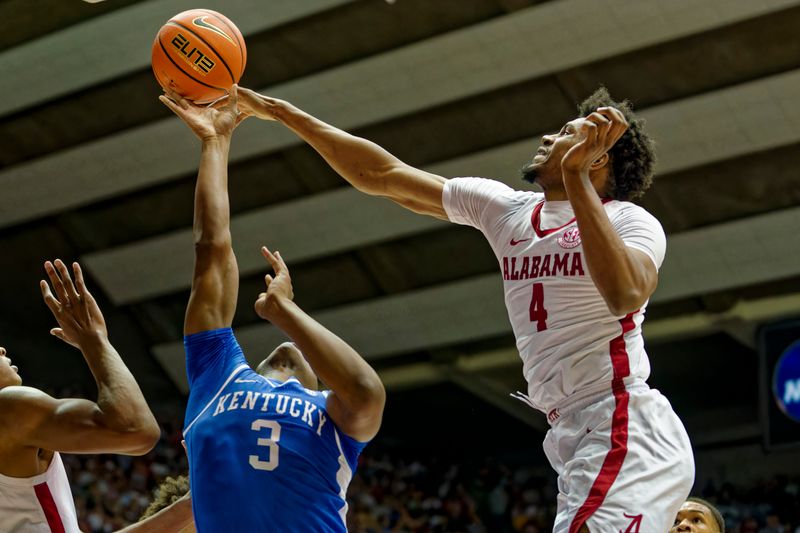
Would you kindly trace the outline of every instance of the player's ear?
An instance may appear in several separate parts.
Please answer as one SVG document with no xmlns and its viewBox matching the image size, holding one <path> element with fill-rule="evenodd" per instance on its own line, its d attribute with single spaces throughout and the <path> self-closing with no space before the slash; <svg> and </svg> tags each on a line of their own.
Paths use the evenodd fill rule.
<svg viewBox="0 0 800 533">
<path fill-rule="evenodd" d="M 601 156 L 591 163 L 590 170 L 598 170 L 605 166 L 609 161 L 609 156 L 607 152 Z"/>
</svg>

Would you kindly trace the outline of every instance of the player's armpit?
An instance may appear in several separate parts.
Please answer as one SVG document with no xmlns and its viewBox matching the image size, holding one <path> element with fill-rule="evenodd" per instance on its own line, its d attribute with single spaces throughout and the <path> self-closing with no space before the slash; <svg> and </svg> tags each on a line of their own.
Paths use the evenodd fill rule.
<svg viewBox="0 0 800 533">
<path fill-rule="evenodd" d="M 326 408 L 331 418 L 342 431 L 352 438 L 360 442 L 370 441 L 377 433 L 381 425 L 385 399 L 385 393 L 382 388 L 373 392 L 365 392 L 364 397 L 357 408 L 348 408 L 333 391 L 328 396 Z"/>
<path fill-rule="evenodd" d="M 151 450 L 159 436 L 157 427 L 139 426 L 136 420 L 124 421 L 115 421 L 116 430 L 111 427 L 105 414 L 95 402 L 83 399 L 56 399 L 37 389 L 26 387 L 8 387 L 0 391 L 0 425 L 9 429 L 4 434 L 9 435 L 20 445 L 70 453 L 118 453 L 130 455 L 142 455 Z"/>
</svg>

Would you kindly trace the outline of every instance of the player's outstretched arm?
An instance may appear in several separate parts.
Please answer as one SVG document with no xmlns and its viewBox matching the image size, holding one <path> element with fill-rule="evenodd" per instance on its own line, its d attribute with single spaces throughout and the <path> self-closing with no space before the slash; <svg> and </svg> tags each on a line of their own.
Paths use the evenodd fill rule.
<svg viewBox="0 0 800 533">
<path fill-rule="evenodd" d="M 228 159 L 231 136 L 234 129 L 241 120 L 237 107 L 237 87 L 233 86 L 230 97 L 220 101 L 217 105 L 204 107 L 196 106 L 176 93 L 169 92 L 158 98 L 188 125 L 202 143 L 201 155 L 195 193 L 193 231 L 195 254 L 195 261 L 191 292 L 185 318 L 184 333 L 189 334 L 230 326 L 234 315 L 238 293 L 238 268 L 233 251 L 230 230 L 230 213 L 228 191 Z"/>
<path fill-rule="evenodd" d="M 193 523 L 192 506 L 190 492 L 153 515 L 116 532 L 117 533 L 178 533 Z"/>
<path fill-rule="evenodd" d="M 56 451 L 92 453 L 111 452 L 140 455 L 152 450 L 160 435 L 160 429 L 135 380 L 108 339 L 106 326 L 103 315 L 91 293 L 86 288 L 81 269 L 77 263 L 73 263 L 74 283 L 65 264 L 57 259 L 54 264 L 49 261 L 44 265 L 51 285 L 42 280 L 40 284 L 45 303 L 56 318 L 59 325 L 50 332 L 62 340 L 80 349 L 95 379 L 98 389 L 97 402 L 79 399 L 56 399 L 37 389 L 26 387 L 8 387 L 0 391 L 0 424 L 9 428 L 4 434 L 21 446 L 37 447 Z"/>
<path fill-rule="evenodd" d="M 658 278 L 657 269 L 648 255 L 641 251 L 626 246 L 614 229 L 590 180 L 589 173 L 592 164 L 608 157 L 607 152 L 624 133 L 628 125 L 622 113 L 613 108 L 608 107 L 591 114 L 583 124 L 579 133 L 583 138 L 567 152 L 561 162 L 563 178 L 568 197 L 575 213 L 582 240 L 584 255 L 594 282 L 613 315 L 621 316 L 636 311 L 645 303 L 656 289 Z"/>
<path fill-rule="evenodd" d="M 447 216 L 442 204 L 442 192 L 446 178 L 409 166 L 376 144 L 365 139 L 354 136 L 323 122 L 300 110 L 287 102 L 262 95 L 248 89 L 240 88 L 240 107 L 243 113 L 267 120 L 275 120 L 282 123 L 315 149 L 328 163 L 332 168 L 357 189 L 370 195 L 385 197 L 412 211 L 446 220 Z"/>
<path fill-rule="evenodd" d="M 287 334 L 298 347 L 316 373 L 332 390 L 327 402 L 327 408 L 334 422 L 348 435 L 362 442 L 369 440 L 376 434 L 380 426 L 385 402 L 385 390 L 377 374 L 363 358 L 344 341 L 308 315 L 293 302 L 293 292 L 288 269 L 279 252 L 272 253 L 265 246 L 261 251 L 275 271 L 275 276 L 266 275 L 266 291 L 260 295 L 255 305 L 256 311 L 260 317 L 268 320 Z"/>
</svg>

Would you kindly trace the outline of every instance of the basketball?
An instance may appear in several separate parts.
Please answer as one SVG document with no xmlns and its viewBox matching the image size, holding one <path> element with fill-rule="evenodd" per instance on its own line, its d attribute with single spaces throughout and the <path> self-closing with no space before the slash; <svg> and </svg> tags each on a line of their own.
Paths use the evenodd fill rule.
<svg viewBox="0 0 800 533">
<path fill-rule="evenodd" d="M 199 104 L 209 103 L 227 94 L 231 86 L 239 81 L 245 68 L 247 54 L 243 36 L 237 27 L 225 16 L 215 11 L 204 9 L 193 9 L 177 14 L 161 27 L 154 41 L 152 49 L 152 68 L 158 82 L 162 88 L 173 90 L 185 98 Z"/>
</svg>

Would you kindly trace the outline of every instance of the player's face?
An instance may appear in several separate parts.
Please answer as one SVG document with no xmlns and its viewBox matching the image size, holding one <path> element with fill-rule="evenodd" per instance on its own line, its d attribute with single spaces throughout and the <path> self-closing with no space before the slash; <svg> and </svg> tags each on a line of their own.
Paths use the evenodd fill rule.
<svg viewBox="0 0 800 533">
<path fill-rule="evenodd" d="M 681 507 L 675 519 L 675 521 L 670 533 L 720 533 L 711 511 L 706 506 L 696 502 L 685 502 Z"/>
<path fill-rule="evenodd" d="M 550 187 L 562 185 L 561 160 L 569 149 L 578 141 L 577 133 L 580 126 L 586 119 L 578 118 L 567 123 L 555 134 L 544 135 L 541 143 L 530 162 L 523 167 L 522 174 L 524 180 L 532 183 L 536 183 L 546 189 Z"/>
<path fill-rule="evenodd" d="M 278 346 L 258 367 L 257 372 L 263 375 L 267 373 L 271 370 L 290 374 L 297 378 L 304 387 L 311 390 L 316 390 L 319 386 L 317 377 L 301 352 L 294 343 L 287 342 Z"/>
<path fill-rule="evenodd" d="M 22 380 L 18 373 L 18 368 L 14 365 L 11 364 L 11 359 L 7 357 L 7 352 L 4 347 L 0 347 L 0 388 L 17 385 L 21 385 Z"/>
</svg>

